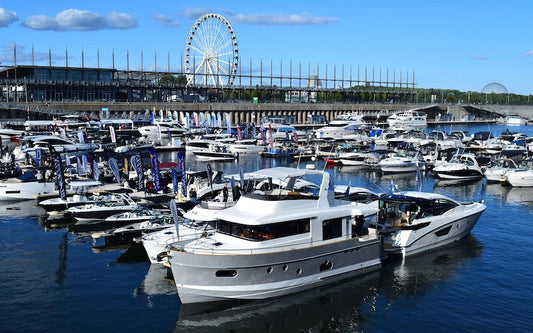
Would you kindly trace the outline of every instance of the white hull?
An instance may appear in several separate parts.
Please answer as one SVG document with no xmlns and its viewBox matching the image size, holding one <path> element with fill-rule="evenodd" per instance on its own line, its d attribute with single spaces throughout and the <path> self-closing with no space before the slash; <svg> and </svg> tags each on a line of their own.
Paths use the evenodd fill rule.
<svg viewBox="0 0 533 333">
<path fill-rule="evenodd" d="M 505 176 L 506 180 L 511 186 L 516 187 L 533 187 L 533 170 L 518 170 L 516 171 L 507 173 Z"/>
<path fill-rule="evenodd" d="M 0 200 L 24 200 L 35 199 L 36 196 L 42 194 L 47 194 L 55 192 L 55 183 L 51 182 L 19 182 L 7 179 L 7 180 L 0 181 Z"/>
</svg>

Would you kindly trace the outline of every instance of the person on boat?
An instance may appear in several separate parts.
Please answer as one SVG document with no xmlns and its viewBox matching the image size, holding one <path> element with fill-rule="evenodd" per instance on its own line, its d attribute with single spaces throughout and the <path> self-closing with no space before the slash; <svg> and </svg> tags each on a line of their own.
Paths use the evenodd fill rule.
<svg viewBox="0 0 533 333">
<path fill-rule="evenodd" d="M 225 184 L 222 190 L 223 196 L 223 202 L 227 202 L 228 200 L 228 191 L 227 184 Z"/>
<path fill-rule="evenodd" d="M 21 175 L 22 175 L 22 171 L 18 163 L 16 163 L 14 173 L 15 177 L 17 177 Z"/>
<path fill-rule="evenodd" d="M 43 182 L 43 176 L 40 170 L 38 170 L 36 174 L 36 178 L 38 182 Z"/>
<path fill-rule="evenodd" d="M 191 188 L 189 192 L 189 198 L 191 202 L 196 202 L 197 198 L 197 193 L 194 187 L 191 187 Z"/>
</svg>

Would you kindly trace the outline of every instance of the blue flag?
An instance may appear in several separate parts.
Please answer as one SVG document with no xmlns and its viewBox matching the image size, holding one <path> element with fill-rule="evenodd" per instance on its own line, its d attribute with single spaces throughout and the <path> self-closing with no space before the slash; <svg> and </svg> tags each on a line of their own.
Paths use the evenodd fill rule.
<svg viewBox="0 0 533 333">
<path fill-rule="evenodd" d="M 119 171 L 118 164 L 115 158 L 110 158 L 108 161 L 109 166 L 112 171 L 115 178 L 118 184 L 119 183 L 120 185 L 120 175 Z"/>
<path fill-rule="evenodd" d="M 182 151 L 177 153 L 178 164 L 181 174 L 181 187 L 182 193 L 186 198 L 187 196 L 187 182 L 185 166 L 185 157 Z"/>
<path fill-rule="evenodd" d="M 160 180 L 159 163 L 156 150 L 153 146 L 149 151 L 150 158 L 151 164 L 151 168 L 154 185 L 154 190 L 157 192 L 161 190 L 160 185 Z"/>
</svg>

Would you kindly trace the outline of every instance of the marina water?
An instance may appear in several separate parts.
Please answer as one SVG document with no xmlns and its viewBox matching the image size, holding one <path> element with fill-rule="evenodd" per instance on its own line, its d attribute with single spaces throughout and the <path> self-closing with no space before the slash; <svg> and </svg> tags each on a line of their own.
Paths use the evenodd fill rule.
<svg viewBox="0 0 533 333">
<path fill-rule="evenodd" d="M 44 211 L 31 201 L 12 204 L 0 203 L 0 332 L 93 332 L 97 331 L 210 332 L 428 332 L 477 332 L 488 331 L 530 332 L 533 326 L 532 239 L 533 188 L 512 188 L 480 181 L 466 184 L 441 183 L 427 171 L 423 176 L 423 190 L 440 193 L 462 201 L 484 200 L 487 207 L 470 236 L 451 246 L 405 259 L 385 262 L 382 269 L 366 275 L 294 295 L 276 299 L 205 306 L 181 306 L 173 282 L 165 278 L 166 268 L 151 267 L 141 246 L 105 248 L 85 233 L 59 226 L 51 228 Z M 353 167 L 334 167 L 328 169 L 336 183 L 387 191 L 392 180 L 399 189 L 416 189 L 416 178 L 413 173 L 388 175 Z M 212 167 L 228 174 L 237 173 L 240 165 L 246 171 L 275 166 L 295 166 L 294 162 L 242 155 L 236 162 L 211 163 Z M 480 130 L 491 130 L 496 136 L 505 130 L 506 126 L 480 125 L 461 129 L 473 133 Z M 191 170 L 205 170 L 206 163 L 194 161 L 194 156 L 187 154 L 187 168 Z M 533 126 L 510 127 L 514 131 L 533 135 Z M 304 161 L 300 166 L 316 163 L 317 168 L 323 168 L 323 162 Z M 177 159 L 169 154 L 160 156 L 162 162 Z"/>
</svg>

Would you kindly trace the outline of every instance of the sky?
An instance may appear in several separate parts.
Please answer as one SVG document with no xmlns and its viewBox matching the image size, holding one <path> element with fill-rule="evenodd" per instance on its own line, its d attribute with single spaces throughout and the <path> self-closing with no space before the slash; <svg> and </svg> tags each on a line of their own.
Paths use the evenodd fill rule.
<svg viewBox="0 0 533 333">
<path fill-rule="evenodd" d="M 417 88 L 455 89 L 462 91 L 481 91 L 485 85 L 495 82 L 502 84 L 510 93 L 526 95 L 533 93 L 533 1 L 424 0 L 326 1 L 305 0 L 233 1 L 151 1 L 123 0 L 59 1 L 0 1 L 0 66 L 12 66 L 16 60 L 17 65 L 31 65 L 32 57 L 36 65 L 48 65 L 50 53 L 53 66 L 64 66 L 66 56 L 70 66 L 99 67 L 112 68 L 114 58 L 115 68 L 148 69 L 168 70 L 169 58 L 171 70 L 177 71 L 183 57 L 186 38 L 194 23 L 202 14 L 215 13 L 227 18 L 237 37 L 242 73 L 248 73 L 252 61 L 252 72 L 257 73 L 263 63 L 263 73 L 270 74 L 270 63 L 273 73 L 289 74 L 290 63 L 295 76 L 302 67 L 302 76 L 307 76 L 308 67 L 315 75 L 317 67 L 321 78 L 328 67 L 328 78 L 337 77 L 348 79 L 351 67 L 353 79 L 367 71 L 368 78 L 386 81 L 386 75 L 412 83 L 413 77 Z"/>
</svg>

